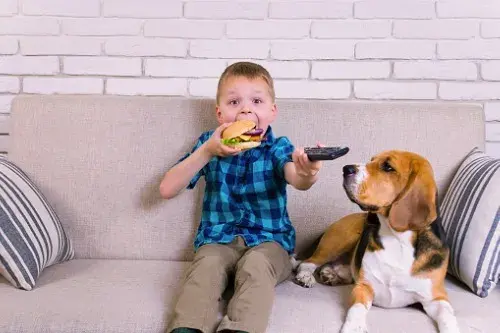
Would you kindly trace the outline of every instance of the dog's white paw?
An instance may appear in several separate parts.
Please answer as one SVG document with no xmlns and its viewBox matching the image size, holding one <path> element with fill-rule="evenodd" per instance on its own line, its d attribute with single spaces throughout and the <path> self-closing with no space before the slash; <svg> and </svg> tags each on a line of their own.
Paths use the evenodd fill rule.
<svg viewBox="0 0 500 333">
<path fill-rule="evenodd" d="M 304 287 L 309 288 L 313 287 L 316 283 L 316 280 L 314 276 L 314 273 L 309 271 L 301 271 L 296 275 L 295 280 L 298 284 Z"/>
<path fill-rule="evenodd" d="M 439 332 L 442 333 L 460 333 L 459 327 L 457 321 L 455 320 L 451 320 L 445 323 L 441 323 L 441 325 L 439 325 Z"/>
<path fill-rule="evenodd" d="M 358 323 L 351 321 L 346 321 L 342 327 L 340 333 L 368 333 L 368 331 L 366 325 L 363 324 L 358 322 Z"/>
<path fill-rule="evenodd" d="M 356 303 L 349 309 L 347 314 L 346 319 L 343 325 L 340 333 L 368 333 L 367 325 L 366 322 L 366 318 L 369 306 L 368 308 L 364 305 L 360 303 Z"/>
</svg>

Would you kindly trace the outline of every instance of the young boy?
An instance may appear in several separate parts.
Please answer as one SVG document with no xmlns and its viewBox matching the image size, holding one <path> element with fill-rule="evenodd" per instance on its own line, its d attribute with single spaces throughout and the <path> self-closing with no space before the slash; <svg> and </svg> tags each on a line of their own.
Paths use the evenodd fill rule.
<svg viewBox="0 0 500 333">
<path fill-rule="evenodd" d="M 234 277 L 234 294 L 228 305 L 226 314 L 217 328 L 217 332 L 235 332 L 264 333 L 267 326 L 273 303 L 275 286 L 287 278 L 291 272 L 289 254 L 293 253 L 295 245 L 295 231 L 288 216 L 286 189 L 287 183 L 300 190 L 308 190 L 317 180 L 321 162 L 310 162 L 302 149 L 295 149 L 287 137 L 275 137 L 270 126 L 279 112 L 276 105 L 273 81 L 267 70 L 261 66 L 250 62 L 239 62 L 228 67 L 220 77 L 216 99 L 216 115 L 220 126 L 216 129 L 202 134 L 191 152 L 181 159 L 164 177 L 160 186 L 160 192 L 164 198 L 173 198 L 184 188 L 193 188 L 200 177 L 205 176 L 206 184 L 201 222 L 195 239 L 195 257 L 186 274 L 183 287 L 175 308 L 168 332 L 181 333 L 210 332 L 216 326 L 220 298 L 230 279 Z M 230 123 L 243 119 L 252 119 L 263 132 L 264 139 L 260 146 L 246 151 L 241 151 L 221 144 L 221 133 Z"/>
</svg>

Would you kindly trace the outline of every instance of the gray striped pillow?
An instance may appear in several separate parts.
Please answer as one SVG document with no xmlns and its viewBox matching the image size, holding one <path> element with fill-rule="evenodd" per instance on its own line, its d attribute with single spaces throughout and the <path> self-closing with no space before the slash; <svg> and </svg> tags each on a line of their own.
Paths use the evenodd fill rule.
<svg viewBox="0 0 500 333">
<path fill-rule="evenodd" d="M 500 219 L 500 160 L 492 158 L 476 148 L 468 154 L 455 174 L 451 184 L 445 195 L 441 209 L 442 220 L 447 242 L 450 247 L 450 257 L 449 272 L 461 280 L 476 294 L 481 297 L 486 297 L 499 281 L 500 237 L 500 228 L 498 228 Z"/>
<path fill-rule="evenodd" d="M 5 158 L 0 158 L 0 275 L 4 276 L 15 287 L 26 290 L 30 290 L 34 287 L 39 276 L 45 267 L 74 258 L 74 252 L 72 244 L 55 213 L 42 194 L 23 171 Z"/>
</svg>

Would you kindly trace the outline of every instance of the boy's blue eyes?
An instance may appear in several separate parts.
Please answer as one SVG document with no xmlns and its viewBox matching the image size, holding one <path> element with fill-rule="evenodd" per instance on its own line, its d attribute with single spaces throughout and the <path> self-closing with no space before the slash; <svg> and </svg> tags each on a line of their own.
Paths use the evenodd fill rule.
<svg viewBox="0 0 500 333">
<path fill-rule="evenodd" d="M 256 104 L 259 104 L 263 102 L 262 100 L 257 98 L 258 99 L 253 99 L 252 102 Z M 229 103 L 231 105 L 236 105 L 240 102 L 237 100 L 230 100 Z"/>
</svg>

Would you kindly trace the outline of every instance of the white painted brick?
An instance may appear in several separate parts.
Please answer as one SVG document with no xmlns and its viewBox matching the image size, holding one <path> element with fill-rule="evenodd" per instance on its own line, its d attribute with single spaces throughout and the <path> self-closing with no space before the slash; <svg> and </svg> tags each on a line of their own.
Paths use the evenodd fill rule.
<svg viewBox="0 0 500 333">
<path fill-rule="evenodd" d="M 85 75 L 105 75 L 128 76 L 141 76 L 142 72 L 141 65 L 141 58 L 135 58 L 105 57 L 65 57 L 63 63 L 64 73 L 68 74 Z"/>
<path fill-rule="evenodd" d="M 307 61 L 269 61 L 265 60 L 243 59 L 236 59 L 228 61 L 228 65 L 229 65 L 239 61 L 248 61 L 253 62 L 259 64 L 268 70 L 271 76 L 275 79 L 280 78 L 295 79 L 308 78 L 310 70 L 309 69 L 309 65 Z"/>
<path fill-rule="evenodd" d="M 437 13 L 438 17 L 445 18 L 500 18 L 500 3 L 496 0 L 483 0 L 479 1 L 465 0 L 456 0 L 452 1 L 437 1 Z"/>
<path fill-rule="evenodd" d="M 360 61 L 356 62 L 344 61 L 338 61 L 334 62 L 313 62 L 312 66 L 311 77 L 314 79 L 368 79 L 389 78 L 391 67 L 389 62 L 366 62 Z"/>
<path fill-rule="evenodd" d="M 145 72 L 146 76 L 161 77 L 219 77 L 222 73 L 226 66 L 227 62 L 226 60 L 216 59 L 145 59 Z"/>
<path fill-rule="evenodd" d="M 500 142 L 486 142 L 485 147 L 486 153 L 493 157 L 498 158 L 500 158 Z"/>
<path fill-rule="evenodd" d="M 187 79 L 173 78 L 175 79 L 156 79 L 125 78 L 121 79 L 107 79 L 106 90 L 106 94 L 127 95 L 168 95 L 183 96 L 187 95 Z"/>
<path fill-rule="evenodd" d="M 23 37 L 20 39 L 21 51 L 22 55 L 99 55 L 101 52 L 101 40 L 88 37 Z"/>
<path fill-rule="evenodd" d="M 435 50 L 436 44 L 432 41 L 363 41 L 356 44 L 356 59 L 431 59 L 435 57 Z"/>
<path fill-rule="evenodd" d="M 489 61 L 481 64 L 481 72 L 483 80 L 500 81 L 500 61 Z"/>
<path fill-rule="evenodd" d="M 437 94 L 437 88 L 436 83 L 430 82 L 398 82 L 376 81 L 356 81 L 354 84 L 354 92 L 356 97 L 362 99 L 403 99 L 416 100 L 435 99 Z"/>
<path fill-rule="evenodd" d="M 142 25 L 142 20 L 134 19 L 99 18 L 94 19 L 79 18 L 81 19 L 66 19 L 62 21 L 62 31 L 64 35 L 87 36 L 105 36 L 136 35 L 140 34 Z"/>
<path fill-rule="evenodd" d="M 49 78 L 25 77 L 23 80 L 23 93 L 48 94 L 103 94 L 103 79 L 97 78 Z"/>
<path fill-rule="evenodd" d="M 10 16 L 16 14 L 18 11 L 18 0 L 3 0 L 1 1 L 0 2 L 0 16 Z"/>
<path fill-rule="evenodd" d="M 352 17 L 353 11 L 353 4 L 348 2 L 322 1 L 303 1 L 299 2 L 291 1 L 287 2 L 283 1 L 284 2 L 271 2 L 269 8 L 269 18 L 284 18 L 297 19 L 304 18 L 302 19 L 318 18 L 322 19 L 331 18 L 348 18 Z"/>
<path fill-rule="evenodd" d="M 500 123 L 496 122 L 487 122 L 485 125 L 485 132 L 486 140 L 492 142 L 490 141 L 495 141 L 500 142 Z"/>
<path fill-rule="evenodd" d="M 483 21 L 481 24 L 481 36 L 484 38 L 500 38 L 500 21 L 494 20 L 496 21 Z"/>
<path fill-rule="evenodd" d="M 30 15 L 62 16 L 85 17 L 92 17 L 100 15 L 100 0 L 87 0 L 83 1 L 71 0 L 21 0 L 23 14 Z"/>
<path fill-rule="evenodd" d="M 3 134 L 8 134 L 10 130 L 10 115 L 5 114 L 1 114 L 3 115 L 0 115 L 0 133 Z"/>
<path fill-rule="evenodd" d="M 269 42 L 260 40 L 247 40 L 243 41 L 237 40 L 194 40 L 190 42 L 190 55 L 193 57 L 220 58 L 247 58 L 262 59 L 267 58 L 269 51 Z"/>
<path fill-rule="evenodd" d="M 145 38 L 124 37 L 122 38 L 112 38 L 105 42 L 105 46 L 104 47 L 106 54 L 111 55 L 139 56 L 171 56 L 184 57 L 187 53 L 187 41 L 180 39 Z"/>
<path fill-rule="evenodd" d="M 394 21 L 394 35 L 396 38 L 429 39 L 468 39 L 477 36 L 479 33 L 479 22 L 467 20 L 433 20 L 431 21 L 427 20 L 423 21 L 419 20 L 410 20 L 406 21 Z"/>
<path fill-rule="evenodd" d="M 335 41 L 323 40 L 304 40 L 302 41 L 280 41 L 272 42 L 271 49 L 271 57 L 275 59 L 285 60 L 306 59 L 352 59 L 354 56 L 354 50 L 355 42 L 348 40 Z"/>
<path fill-rule="evenodd" d="M 0 114 L 6 114 L 11 112 L 11 108 L 12 100 L 14 99 L 15 95 L 0 95 Z"/>
<path fill-rule="evenodd" d="M 485 118 L 486 121 L 500 121 L 500 102 L 486 102 L 484 106 Z"/>
<path fill-rule="evenodd" d="M 491 99 L 496 100 L 500 99 L 500 83 L 492 82 L 469 82 L 471 83 L 463 82 L 441 82 L 439 90 L 439 97 L 446 100 L 486 100 Z"/>
<path fill-rule="evenodd" d="M 0 150 L 2 153 L 3 156 L 3 152 L 7 152 L 9 148 L 10 144 L 10 136 L 6 135 L 1 135 L 0 138 Z"/>
<path fill-rule="evenodd" d="M 303 20 L 278 20 L 256 21 L 249 21 L 235 20 L 227 22 L 227 36 L 230 38 L 250 38 L 273 39 L 294 39 L 309 37 L 310 23 L 311 22 Z"/>
<path fill-rule="evenodd" d="M 421 19 L 427 19 L 435 17 L 435 11 L 434 2 L 424 1 L 406 1 L 403 3 L 400 1 L 385 1 L 362 1 L 354 3 L 354 16 L 357 18 L 367 19 L 382 18 L 398 18 Z"/>
<path fill-rule="evenodd" d="M 0 37 L 0 55 L 4 54 L 5 55 L 15 54 L 18 50 L 18 41 L 16 38 L 8 37 Z"/>
<path fill-rule="evenodd" d="M 472 62 L 462 61 L 411 61 L 407 62 L 396 62 L 394 65 L 394 78 L 401 79 L 427 79 L 450 80 L 473 80 L 477 79 L 477 72 L 478 72 L 476 64 Z"/>
<path fill-rule="evenodd" d="M 175 19 L 170 20 L 147 20 L 144 27 L 144 35 L 147 36 L 173 37 L 182 38 L 200 38 L 219 39 L 224 35 L 225 29 L 225 23 L 221 21 L 195 20 Z"/>
<path fill-rule="evenodd" d="M 276 98 L 284 98 L 295 99 L 300 98 L 323 99 L 346 99 L 350 97 L 351 91 L 351 86 L 350 82 L 316 81 L 312 81 L 302 80 L 298 81 L 292 80 L 276 80 L 275 82 Z"/>
<path fill-rule="evenodd" d="M 218 79 L 194 79 L 189 81 L 189 95 L 191 96 L 200 97 L 215 98 L 217 89 Z"/>
<path fill-rule="evenodd" d="M 11 18 L 0 18 L 0 34 L 13 35 L 55 35 L 59 34 L 59 25 L 58 20 L 53 18 L 35 17 L 15 17 Z"/>
<path fill-rule="evenodd" d="M 5 76 L 0 76 L 0 93 L 18 93 L 20 90 L 20 82 L 19 78 L 15 77 Z"/>
<path fill-rule="evenodd" d="M 500 40 L 471 40 L 469 41 L 440 41 L 437 48 L 438 58 L 443 59 L 500 59 Z"/>
<path fill-rule="evenodd" d="M 378 38 L 387 37 L 391 35 L 391 22 L 383 20 L 322 20 L 318 21 L 313 21 L 311 29 L 311 36 L 314 38 Z"/>
<path fill-rule="evenodd" d="M 0 58 L 0 74 L 29 75 L 51 75 L 59 73 L 59 61 L 57 57 L 45 56 L 30 57 L 14 56 L 6 56 Z"/>
<path fill-rule="evenodd" d="M 182 17 L 182 1 L 170 0 L 166 1 L 162 0 L 104 0 L 103 9 L 103 16 L 108 17 L 120 17 L 143 18 L 171 18 Z"/>
<path fill-rule="evenodd" d="M 188 18 L 224 19 L 262 19 L 266 18 L 268 5 L 266 2 L 250 2 L 228 1 L 216 1 L 212 2 L 187 2 L 184 7 L 184 16 Z"/>
</svg>

